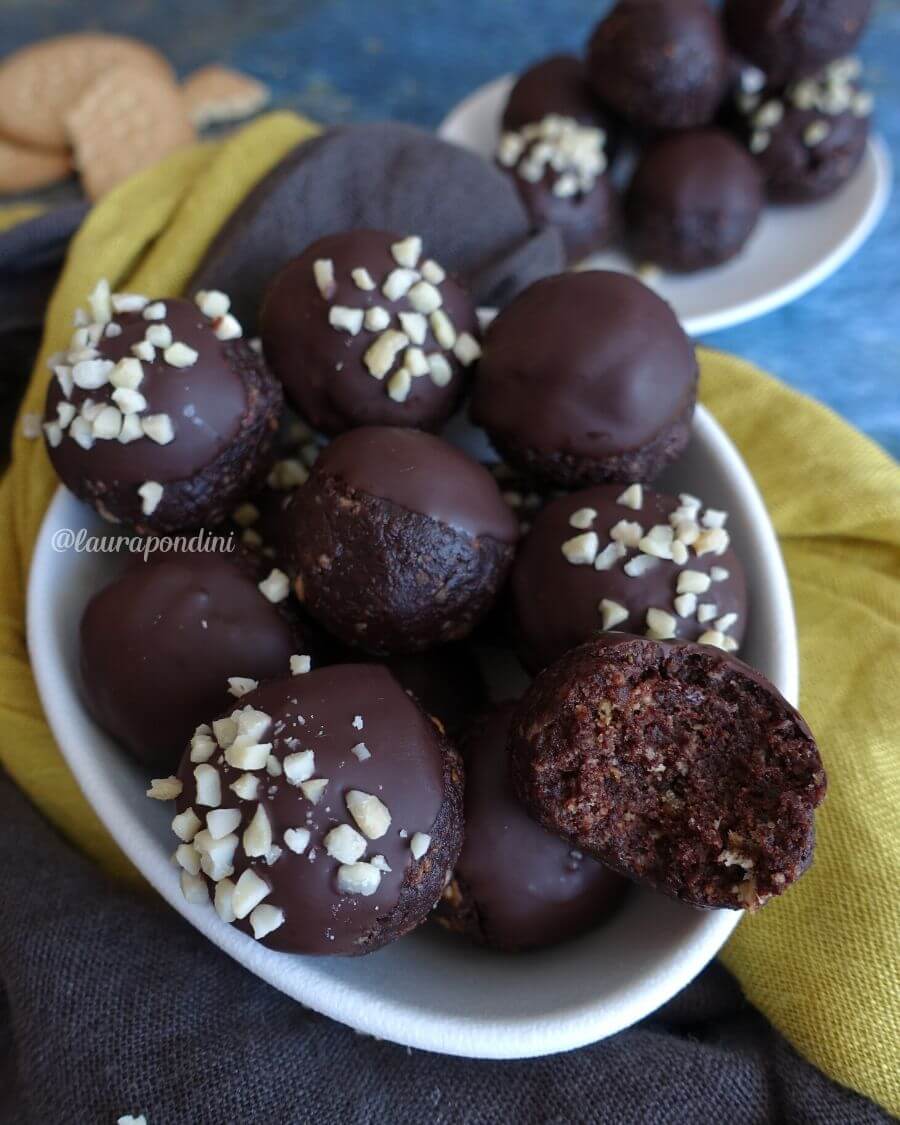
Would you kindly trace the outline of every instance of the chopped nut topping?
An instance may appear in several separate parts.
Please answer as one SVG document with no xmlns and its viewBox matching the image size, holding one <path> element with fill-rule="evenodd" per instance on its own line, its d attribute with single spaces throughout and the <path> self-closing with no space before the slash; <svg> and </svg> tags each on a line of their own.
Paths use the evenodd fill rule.
<svg viewBox="0 0 900 1125">
<path fill-rule="evenodd" d="M 408 295 L 411 289 L 419 279 L 419 275 L 417 271 L 407 268 L 397 268 L 390 273 L 382 286 L 382 294 L 390 300 L 397 301 Z"/>
<path fill-rule="evenodd" d="M 451 320 L 442 309 L 437 309 L 429 315 L 429 322 L 434 336 L 441 349 L 452 350 L 456 342 L 456 330 Z"/>
<path fill-rule="evenodd" d="M 624 622 L 629 616 L 627 609 L 619 603 L 608 599 L 602 599 L 599 605 L 599 609 L 602 616 L 602 628 L 605 630 L 612 630 L 618 625 Z"/>
<path fill-rule="evenodd" d="M 258 584 L 258 589 L 269 601 L 276 604 L 286 599 L 290 592 L 290 583 L 286 573 L 275 567 L 266 578 Z"/>
<path fill-rule="evenodd" d="M 340 824 L 326 834 L 323 841 L 327 854 L 345 865 L 354 863 L 364 855 L 367 846 L 365 838 L 348 824 Z"/>
<path fill-rule="evenodd" d="M 573 512 L 569 519 L 569 525 L 577 529 L 585 530 L 590 528 L 597 516 L 597 511 L 589 507 L 582 507 Z"/>
<path fill-rule="evenodd" d="M 250 914 L 249 919 L 254 938 L 259 941 L 284 923 L 284 913 L 281 909 L 269 904 L 260 904 Z"/>
<path fill-rule="evenodd" d="M 351 277 L 354 283 L 360 290 L 367 291 L 371 291 L 375 289 L 376 285 L 370 273 L 366 268 L 360 267 L 351 270 Z"/>
<path fill-rule="evenodd" d="M 343 306 L 332 305 L 329 310 L 329 322 L 331 326 L 339 330 L 346 331 L 349 335 L 354 336 L 358 334 L 362 328 L 364 317 L 364 310 L 357 308 L 351 308 Z"/>
<path fill-rule="evenodd" d="M 738 613 L 731 612 L 724 615 L 717 619 L 714 623 L 715 629 L 725 634 L 738 620 Z"/>
<path fill-rule="evenodd" d="M 177 847 L 174 853 L 174 859 L 179 866 L 193 875 L 198 875 L 200 872 L 200 864 L 201 858 L 200 854 L 191 843 L 183 843 Z"/>
<path fill-rule="evenodd" d="M 140 486 L 137 491 L 141 501 L 141 509 L 143 515 L 149 517 L 156 511 L 162 498 L 164 490 L 160 483 L 153 481 L 147 481 Z"/>
<path fill-rule="evenodd" d="M 243 743 L 240 739 L 236 739 L 225 751 L 224 755 L 227 763 L 235 769 L 246 770 L 256 770 L 265 768 L 268 757 L 272 749 L 272 743 Z"/>
<path fill-rule="evenodd" d="M 345 797 L 347 808 L 357 825 L 365 836 L 370 839 L 379 839 L 387 832 L 391 822 L 391 816 L 389 810 L 378 797 L 358 790 L 350 790 Z"/>
<path fill-rule="evenodd" d="M 157 414 L 145 415 L 141 417 L 141 427 L 144 435 L 160 445 L 169 444 L 174 438 L 174 429 L 169 415 L 162 413 Z"/>
<path fill-rule="evenodd" d="M 234 832 L 241 822 L 241 814 L 239 809 L 220 809 L 212 809 L 207 815 L 206 820 L 207 829 L 213 840 L 219 840 Z"/>
<path fill-rule="evenodd" d="M 43 424 L 43 430 L 46 437 L 47 441 L 51 448 L 55 448 L 59 446 L 63 439 L 63 430 L 59 422 L 55 421 L 51 421 Z"/>
<path fill-rule="evenodd" d="M 257 799 L 258 791 L 260 782 L 259 778 L 251 773 L 244 773 L 228 786 L 240 799 L 250 801 Z"/>
<path fill-rule="evenodd" d="M 117 313 L 136 312 L 141 311 L 148 303 L 148 298 L 139 294 L 127 293 L 112 293 L 111 298 L 112 309 Z"/>
<path fill-rule="evenodd" d="M 730 541 L 729 533 L 724 528 L 712 528 L 702 532 L 698 537 L 694 545 L 695 554 L 699 557 L 706 553 L 723 554 L 728 548 Z"/>
<path fill-rule="evenodd" d="M 311 659 L 309 655 L 295 655 L 290 656 L 289 664 L 291 675 L 300 675 L 308 673 L 311 669 Z"/>
<path fill-rule="evenodd" d="M 393 365 L 398 353 L 407 347 L 410 341 L 406 334 L 392 329 L 388 329 L 380 334 L 363 356 L 363 362 L 371 375 L 380 380 L 386 376 Z"/>
<path fill-rule="evenodd" d="M 649 636 L 659 640 L 668 639 L 677 636 L 677 621 L 674 616 L 663 610 L 656 608 L 649 608 L 646 615 L 646 623 Z"/>
<path fill-rule="evenodd" d="M 678 575 L 676 590 L 678 594 L 703 594 L 710 588 L 710 578 L 707 574 L 695 570 L 687 569 L 681 571 Z"/>
<path fill-rule="evenodd" d="M 131 349 L 133 356 L 140 360 L 151 362 L 155 361 L 156 352 L 155 347 L 147 340 L 145 339 L 132 345 Z"/>
<path fill-rule="evenodd" d="M 415 860 L 420 860 L 427 852 L 431 844 L 431 836 L 425 833 L 419 832 L 415 832 L 410 841 L 410 850 Z"/>
<path fill-rule="evenodd" d="M 691 616 L 695 613 L 697 606 L 697 595 L 689 592 L 678 596 L 674 600 L 674 606 L 678 615 L 683 618 L 687 618 Z"/>
<path fill-rule="evenodd" d="M 380 871 L 370 863 L 362 862 L 357 862 L 352 864 L 339 866 L 337 874 L 337 889 L 342 894 L 358 894 L 364 896 L 370 896 L 376 892 L 380 883 L 381 875 Z"/>
<path fill-rule="evenodd" d="M 315 771 L 315 758 L 313 750 L 303 750 L 286 756 L 283 761 L 285 777 L 290 785 L 297 786 L 311 778 Z"/>
<path fill-rule="evenodd" d="M 176 341 L 167 347 L 164 351 L 164 360 L 171 366 L 181 369 L 191 366 L 196 363 L 198 356 L 198 352 L 194 349 L 180 341 Z"/>
<path fill-rule="evenodd" d="M 457 337 L 453 350 L 456 357 L 464 367 L 468 367 L 480 358 L 482 350 L 480 345 L 473 335 L 467 332 L 462 332 Z"/>
<path fill-rule="evenodd" d="M 147 403 L 145 397 L 139 391 L 120 386 L 111 395 L 113 401 L 121 411 L 123 415 L 137 415 L 146 409 Z M 142 423 L 138 418 L 132 425 L 136 425 L 139 436 L 143 434 Z M 124 425 L 124 418 L 122 424 Z"/>
<path fill-rule="evenodd" d="M 626 562 L 623 568 L 626 575 L 630 577 L 637 578 L 641 577 L 659 564 L 659 560 L 654 556 L 643 554 L 635 557 Z"/>
<path fill-rule="evenodd" d="M 446 278 L 446 272 L 435 261 L 428 259 L 421 265 L 421 272 L 423 279 L 434 285 L 440 285 Z"/>
<path fill-rule="evenodd" d="M 366 311 L 364 319 L 364 325 L 367 330 L 379 332 L 389 327 L 391 317 L 387 310 L 379 306 L 373 306 Z"/>
<path fill-rule="evenodd" d="M 398 403 L 402 403 L 406 401 L 409 396 L 412 386 L 412 379 L 410 373 L 405 367 L 401 367 L 391 376 L 387 383 L 387 388 L 388 396 L 394 401 Z"/>
<path fill-rule="evenodd" d="M 594 565 L 595 569 L 599 571 L 609 570 L 614 566 L 615 562 L 627 555 L 627 548 L 621 543 L 614 541 L 607 545 L 603 550 L 599 552 L 595 560 Z"/>
<path fill-rule="evenodd" d="M 273 844 L 271 824 L 262 804 L 258 804 L 254 815 L 242 836 L 242 846 L 247 856 L 254 857 L 264 857 Z"/>
<path fill-rule="evenodd" d="M 417 236 L 409 236 L 391 245 L 391 252 L 396 262 L 401 266 L 413 268 L 417 265 L 422 252 L 422 239 Z"/>
<path fill-rule="evenodd" d="M 705 623 L 713 620 L 716 616 L 718 612 L 717 606 L 712 603 L 701 603 L 698 607 L 696 612 L 697 618 L 700 623 Z"/>
<path fill-rule="evenodd" d="M 634 483 L 622 492 L 616 500 L 617 503 L 637 511 L 641 511 L 643 504 L 643 489 L 641 483 Z"/>
<path fill-rule="evenodd" d="M 184 897 L 190 904 L 202 904 L 208 901 L 208 892 L 206 883 L 202 876 L 193 874 L 183 869 L 181 876 L 181 889 Z"/>
<path fill-rule="evenodd" d="M 214 905 L 217 913 L 223 922 L 230 923 L 236 920 L 232 904 L 234 888 L 234 882 L 226 877 L 217 883 L 214 895 Z"/>
<path fill-rule="evenodd" d="M 332 259 L 318 259 L 313 264 L 313 272 L 315 281 L 320 293 L 325 300 L 330 300 L 334 293 L 336 287 L 335 282 L 334 265 Z"/>
<path fill-rule="evenodd" d="M 699 636 L 697 643 L 711 645 L 723 649 L 726 647 L 726 637 L 720 632 L 716 630 L 709 630 Z"/>
<path fill-rule="evenodd" d="M 230 312 L 230 299 L 226 294 L 218 290 L 201 290 L 196 293 L 194 299 L 197 306 L 204 315 L 212 320 L 220 319 Z"/>
<path fill-rule="evenodd" d="M 153 799 L 166 801 L 173 800 L 179 796 L 183 788 L 182 783 L 176 776 L 170 776 L 166 778 L 157 778 L 151 780 L 151 786 L 146 792 L 146 796 Z"/>
<path fill-rule="evenodd" d="M 297 854 L 302 854 L 308 846 L 310 839 L 310 833 L 308 829 L 301 827 L 286 829 L 284 835 L 284 843 L 291 851 Z"/>
<path fill-rule="evenodd" d="M 568 562 L 574 565 L 593 565 L 599 549 L 599 539 L 595 532 L 589 531 L 565 541 L 561 547 L 562 552 Z"/>
<path fill-rule="evenodd" d="M 72 368 L 72 378 L 75 386 L 88 390 L 97 389 L 105 385 L 109 380 L 109 376 L 115 365 L 112 361 L 101 359 L 85 359 L 74 364 Z"/>
<path fill-rule="evenodd" d="M 145 341 L 155 348 L 165 349 L 171 345 L 173 341 L 171 330 L 166 324 L 151 324 L 145 331 Z"/>
<path fill-rule="evenodd" d="M 322 796 L 329 783 L 329 779 L 317 778 L 301 782 L 300 786 L 302 794 L 313 804 L 317 804 Z"/>
<path fill-rule="evenodd" d="M 149 320 L 159 321 L 164 319 L 166 314 L 166 307 L 164 303 L 157 301 L 144 307 L 142 311 L 142 315 L 144 319 Z"/>
<path fill-rule="evenodd" d="M 190 842 L 202 826 L 202 822 L 190 806 L 185 811 L 175 816 L 172 821 L 171 826 L 176 836 L 185 842 Z"/>
<path fill-rule="evenodd" d="M 257 680 L 247 677 L 228 677 L 228 692 L 235 697 L 239 698 L 257 689 L 259 685 Z"/>
<path fill-rule="evenodd" d="M 614 541 L 621 542 L 627 547 L 637 548 L 644 535 L 643 527 L 640 523 L 621 520 L 612 527 L 609 532 L 610 538 Z"/>
<path fill-rule="evenodd" d="M 450 382 L 453 374 L 451 366 L 444 356 L 440 353 L 430 353 L 427 357 L 430 377 L 432 381 L 436 386 L 441 387 L 447 386 Z"/>
<path fill-rule="evenodd" d="M 351 747 L 351 753 L 361 762 L 368 760 L 372 756 L 365 743 L 361 742 Z"/>
<path fill-rule="evenodd" d="M 227 313 L 216 321 L 214 328 L 215 336 L 221 341 L 227 341 L 240 338 L 243 332 L 242 327 L 238 320 L 231 313 Z"/>
<path fill-rule="evenodd" d="M 700 520 L 703 527 L 708 529 L 724 527 L 728 517 L 728 512 L 711 508 L 707 508 Z"/>
<path fill-rule="evenodd" d="M 424 352 L 421 348 L 415 347 L 406 348 L 403 359 L 403 366 L 409 373 L 411 377 L 416 378 L 429 374 L 429 364 Z"/>
<path fill-rule="evenodd" d="M 717 582 L 727 580 L 731 574 L 728 569 L 718 566 L 713 566 L 710 570 L 710 576 L 713 582 Z"/>
<path fill-rule="evenodd" d="M 208 764 L 203 763 L 196 766 L 194 770 L 194 775 L 196 783 L 196 804 L 209 807 L 218 807 L 221 802 L 221 779 L 217 770 Z"/>
<path fill-rule="evenodd" d="M 420 346 L 424 344 L 427 333 L 428 324 L 426 319 L 421 313 L 403 311 L 398 314 L 401 327 L 403 331 L 414 345 Z"/>
<path fill-rule="evenodd" d="M 241 874 L 233 890 L 231 906 L 237 919 L 243 919 L 271 892 L 268 884 L 258 876 L 252 868 L 248 868 Z"/>
<path fill-rule="evenodd" d="M 223 717 L 212 722 L 212 730 L 215 738 L 218 744 L 222 749 L 226 749 L 231 746 L 237 736 L 238 728 L 236 720 L 231 717 Z"/>
</svg>

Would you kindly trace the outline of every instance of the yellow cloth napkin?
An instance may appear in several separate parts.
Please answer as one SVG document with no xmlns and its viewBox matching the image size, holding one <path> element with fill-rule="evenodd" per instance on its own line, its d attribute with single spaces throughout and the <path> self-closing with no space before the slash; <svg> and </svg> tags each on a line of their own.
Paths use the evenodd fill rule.
<svg viewBox="0 0 900 1125">
<path fill-rule="evenodd" d="M 751 999 L 801 1053 L 832 1077 L 900 1113 L 900 959 L 900 829 L 900 768 L 896 674 L 900 657 L 900 474 L 891 458 L 824 408 L 732 356 L 703 350 L 701 397 L 733 438 L 757 479 L 782 541 L 797 605 L 801 650 L 801 706 L 821 744 L 830 779 L 830 793 L 818 816 L 818 847 L 814 867 L 795 889 L 741 924 L 722 956 Z M 42 353 L 22 410 L 41 411 L 48 379 L 42 360 L 65 343 L 71 331 L 72 313 L 99 277 L 161 297 L 179 292 L 217 229 L 249 189 L 295 144 L 313 132 L 312 126 L 288 114 L 265 117 L 225 143 L 187 149 L 117 189 L 92 211 L 73 243 L 50 307 Z M 29 668 L 24 637 L 24 589 L 35 536 L 56 483 L 42 444 L 16 435 L 11 468 L 0 485 L 0 761 L 31 797 L 68 836 L 114 873 L 130 870 L 77 789 L 48 732 Z"/>
</svg>

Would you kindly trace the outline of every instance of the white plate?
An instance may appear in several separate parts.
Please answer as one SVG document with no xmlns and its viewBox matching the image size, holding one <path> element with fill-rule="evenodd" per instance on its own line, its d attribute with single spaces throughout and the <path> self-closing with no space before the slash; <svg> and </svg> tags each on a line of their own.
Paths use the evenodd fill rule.
<svg viewBox="0 0 900 1125">
<path fill-rule="evenodd" d="M 870 138 L 861 166 L 841 191 L 818 203 L 801 206 L 768 206 L 742 254 L 726 264 L 690 275 L 663 274 L 654 279 L 651 286 L 672 306 L 690 336 L 706 334 L 750 320 L 794 300 L 824 281 L 858 250 L 881 217 L 889 198 L 892 173 L 889 152 L 879 137 Z M 514 79 L 508 75 L 484 85 L 454 107 L 439 127 L 439 135 L 491 159 L 495 151 L 501 114 Z M 623 252 L 614 249 L 589 257 L 586 265 L 634 273 L 633 263 Z"/>
<path fill-rule="evenodd" d="M 174 840 L 170 830 L 171 806 L 146 799 L 147 776 L 92 722 L 79 697 L 78 626 L 85 602 L 110 579 L 122 563 L 109 555 L 55 550 L 55 535 L 65 529 L 114 534 L 92 511 L 60 487 L 44 519 L 35 550 L 28 589 L 28 645 L 40 695 L 54 735 L 83 792 L 120 847 L 158 892 L 200 932 L 255 974 L 307 1006 L 361 1031 L 405 1045 L 462 1056 L 501 1058 L 526 1057 L 567 1050 L 609 1036 L 648 1015 L 687 985 L 718 951 L 739 920 L 738 912 L 700 912 L 644 890 L 635 890 L 608 925 L 554 950 L 506 957 L 476 949 L 429 926 L 370 956 L 354 959 L 301 957 L 274 952 L 220 921 L 210 905 L 189 905 L 181 895 L 177 870 L 170 861 Z M 730 511 L 728 528 L 747 569 L 751 614 L 743 655 L 795 702 L 798 690 L 796 641 L 790 591 L 778 545 L 755 484 L 729 439 L 702 406 L 697 409 L 689 451 L 662 477 L 661 488 L 696 493 L 711 505 Z M 455 427 L 455 439 L 471 449 L 477 433 Z"/>
</svg>

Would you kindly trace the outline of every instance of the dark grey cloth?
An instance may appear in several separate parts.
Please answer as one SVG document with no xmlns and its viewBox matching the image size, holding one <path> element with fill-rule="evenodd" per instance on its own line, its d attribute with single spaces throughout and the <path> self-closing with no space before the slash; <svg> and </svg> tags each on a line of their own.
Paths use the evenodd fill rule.
<svg viewBox="0 0 900 1125">
<path fill-rule="evenodd" d="M 303 1009 L 228 959 L 161 902 L 113 887 L 51 830 L 7 779 L 0 776 L 0 1121 L 5 1125 L 112 1125 L 120 1115 L 144 1113 L 149 1125 L 509 1125 L 592 1123 L 615 1125 L 756 1125 L 763 1122 L 826 1125 L 867 1125 L 890 1120 L 868 1101 L 829 1082 L 803 1061 L 745 1002 L 726 971 L 715 966 L 651 1020 L 604 1042 L 568 1054 L 518 1062 L 473 1061 L 412 1051 L 365 1037 Z"/>
<path fill-rule="evenodd" d="M 365 227 L 421 235 L 428 253 L 470 287 L 479 305 L 502 306 L 530 282 L 563 269 L 566 261 L 556 230 L 534 232 L 511 179 L 479 156 L 414 127 L 395 123 L 341 126 L 297 147 L 252 191 L 221 230 L 191 280 L 188 289 L 219 288 L 228 293 L 246 332 L 254 333 L 260 301 L 276 270 L 319 237 L 334 232 Z"/>
</svg>

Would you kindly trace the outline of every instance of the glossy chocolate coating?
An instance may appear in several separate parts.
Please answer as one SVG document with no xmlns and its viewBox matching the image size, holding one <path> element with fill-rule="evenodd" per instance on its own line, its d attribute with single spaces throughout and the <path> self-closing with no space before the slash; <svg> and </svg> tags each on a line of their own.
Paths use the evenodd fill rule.
<svg viewBox="0 0 900 1125">
<path fill-rule="evenodd" d="M 852 52 L 872 12 L 873 0 L 726 0 L 723 7 L 723 16 L 727 32 L 734 47 L 747 59 L 762 69 L 771 83 L 780 83 L 813 72 L 826 63 Z"/>
<path fill-rule="evenodd" d="M 450 929 L 460 928 L 476 941 L 509 951 L 543 947 L 571 938 L 599 924 L 617 908 L 628 885 L 621 877 L 575 850 L 570 844 L 547 831 L 530 818 L 512 791 L 506 745 L 515 703 L 505 704 L 475 722 L 462 742 L 466 766 L 465 841 L 454 871 L 454 877 L 443 895 L 437 917 L 446 919 Z"/>
<path fill-rule="evenodd" d="M 706 124 L 712 119 L 726 87 L 728 75 L 728 52 L 717 16 L 704 0 L 621 0 L 596 27 L 588 44 L 587 71 L 595 92 L 621 116 L 635 126 L 654 129 L 683 128 Z"/>
<path fill-rule="evenodd" d="M 407 510 L 437 521 L 473 538 L 488 536 L 502 543 L 514 543 L 518 536 L 515 519 L 504 502 L 494 479 L 483 466 L 449 443 L 426 433 L 394 427 L 367 427 L 338 438 L 324 449 L 315 466 L 315 474 L 339 478 L 354 490 L 389 501 Z"/>
<path fill-rule="evenodd" d="M 427 374 L 413 379 L 411 392 L 403 403 L 389 398 L 385 381 L 371 376 L 362 359 L 379 334 L 364 327 L 354 336 L 329 324 L 329 311 L 335 306 L 366 310 L 378 306 L 391 313 L 391 329 L 401 329 L 397 313 L 414 311 L 405 296 L 391 301 L 381 292 L 384 281 L 398 266 L 390 247 L 404 236 L 379 230 L 353 230 L 326 236 L 316 241 L 278 273 L 268 289 L 261 312 L 261 335 L 266 358 L 299 412 L 315 429 L 332 435 L 357 426 L 378 424 L 436 429 L 452 414 L 466 384 L 466 370 L 449 350 L 440 352 L 452 367 L 453 376 L 447 386 L 437 386 Z M 444 310 L 458 331 L 479 335 L 474 302 L 449 275 L 439 286 Z M 334 289 L 328 300 L 320 291 L 313 272 L 314 262 L 322 259 L 334 262 Z M 350 273 L 359 267 L 368 270 L 377 288 L 360 290 Z M 429 325 L 422 348 L 427 353 L 441 351 Z M 428 258 L 429 247 L 423 249 L 422 262 Z"/>
<path fill-rule="evenodd" d="M 247 404 L 243 383 L 226 355 L 226 344 L 217 339 L 210 322 L 190 300 L 165 299 L 166 315 L 162 321 L 148 321 L 139 313 L 119 314 L 114 320 L 122 326 L 122 333 L 114 338 L 103 337 L 98 345 L 99 358 L 115 361 L 132 355 L 131 346 L 142 340 L 149 325 L 159 323 L 169 325 L 174 341 L 181 341 L 198 352 L 198 359 L 192 366 L 179 369 L 166 364 L 159 349 L 154 362 L 143 362 L 144 377 L 138 388 L 147 401 L 146 414 L 168 413 L 175 431 L 174 441 L 162 446 L 146 437 L 124 445 L 115 440 L 98 441 L 88 451 L 66 436 L 58 447 L 49 451 L 55 469 L 64 482 L 77 477 L 97 477 L 139 484 L 149 479 L 165 483 L 190 477 L 219 456 L 235 438 Z M 110 402 L 114 387 L 107 384 L 95 391 L 74 387 L 70 401 L 78 407 L 87 397 L 97 402 Z M 55 417 L 57 403 L 65 400 L 56 378 L 51 380 L 47 402 L 47 419 Z"/>
<path fill-rule="evenodd" d="M 384 667 L 372 664 L 334 666 L 267 684 L 238 701 L 270 715 L 272 723 L 265 737 L 277 759 L 305 750 L 314 750 L 316 776 L 330 782 L 315 805 L 283 775 L 274 777 L 259 769 L 258 801 L 241 800 L 228 787 L 242 774 L 215 755 L 210 761 L 221 774 L 222 808 L 239 808 L 243 819 L 236 831 L 239 841 L 260 802 L 272 827 L 273 843 L 282 850 L 273 863 L 247 856 L 240 842 L 234 857 L 234 881 L 250 866 L 272 889 L 265 902 L 284 910 L 285 922 L 263 940 L 274 949 L 307 954 L 364 954 L 402 935 L 423 920 L 439 896 L 445 874 L 455 860 L 461 841 L 462 776 L 457 757 L 432 723 Z M 392 871 L 383 873 L 377 891 L 369 896 L 340 894 L 336 885 L 339 862 L 327 854 L 322 838 L 337 824 L 356 826 L 344 800 L 351 789 L 375 795 L 387 806 L 392 820 L 384 837 L 367 841 L 366 859 L 383 854 Z M 195 804 L 195 767 L 186 752 L 179 773 L 185 787 L 178 801 L 179 811 L 191 806 L 201 818 L 207 810 Z M 284 832 L 291 828 L 305 828 L 312 834 L 307 848 L 299 855 L 284 844 Z M 414 860 L 409 843 L 416 832 L 429 833 L 432 841 L 422 860 Z M 350 750 L 362 741 L 372 756 L 361 762 Z M 234 923 L 248 933 L 251 928 L 247 919 Z M 362 729 L 353 725 L 357 716 L 362 716 Z"/>
<path fill-rule="evenodd" d="M 355 430 L 338 438 L 320 455 L 307 485 L 297 490 L 286 512 L 292 571 L 297 575 L 296 590 L 312 616 L 341 641 L 375 655 L 417 652 L 465 637 L 489 611 L 510 567 L 519 526 L 491 476 L 483 467 L 446 442 L 420 431 L 375 427 Z"/>
<path fill-rule="evenodd" d="M 621 520 L 640 523 L 646 533 L 655 524 L 668 524 L 668 516 L 680 505 L 677 498 L 643 488 L 643 506 L 639 512 L 616 502 L 622 491 L 621 485 L 601 485 L 556 499 L 539 513 L 518 554 L 510 582 L 516 633 L 523 662 L 535 672 L 603 629 L 599 602 L 607 598 L 628 610 L 628 618 L 615 627 L 618 632 L 645 634 L 647 609 L 658 608 L 676 617 L 678 638 L 694 641 L 703 633 L 714 628 L 713 622 L 699 623 L 695 614 L 687 618 L 678 617 L 673 605 L 679 573 L 686 568 L 708 574 L 714 565 L 730 571 L 727 579 L 712 582 L 707 593 L 697 595 L 697 602 L 716 604 L 716 618 L 735 611 L 739 618 L 727 633 L 740 642 L 747 625 L 747 600 L 745 574 L 740 560 L 730 546 L 721 556 L 708 552 L 698 557 L 692 549 L 684 566 L 660 558 L 652 569 L 635 578 L 625 573 L 624 565 L 641 552 L 632 548 L 608 570 L 598 570 L 590 565 L 573 565 L 562 553 L 562 544 L 583 532 L 569 523 L 571 515 L 581 508 L 593 508 L 598 514 L 591 527 L 598 534 L 601 552 L 610 541 L 609 530 Z"/>
<path fill-rule="evenodd" d="M 95 595 L 85 609 L 80 628 L 80 668 L 85 701 L 96 720 L 140 762 L 155 770 L 170 771 L 177 765 L 185 743 L 199 722 L 228 706 L 228 677 L 272 678 L 286 674 L 291 654 L 310 652 L 308 639 L 288 604 L 273 605 L 256 587 L 271 568 L 242 555 L 182 552 L 157 555 L 148 562 L 136 562 L 122 576 Z"/>
<path fill-rule="evenodd" d="M 554 276 L 533 284 L 499 314 L 487 331 L 472 404 L 472 420 L 485 428 L 508 462 L 571 486 L 594 479 L 611 479 L 603 462 L 630 454 L 638 462 L 642 451 L 692 412 L 698 372 L 694 350 L 668 305 L 642 283 L 623 274 L 605 271 L 585 271 Z M 556 463 L 567 458 L 582 466 L 572 479 L 559 472 Z"/>
<path fill-rule="evenodd" d="M 572 118 L 582 124 L 602 128 L 606 134 L 608 151 L 614 156 L 616 136 L 616 123 L 614 117 L 600 102 L 589 81 L 583 60 L 574 54 L 556 54 L 538 61 L 521 73 L 512 88 L 502 116 L 503 130 L 517 130 L 525 125 L 537 122 L 550 113 Z"/>
<path fill-rule="evenodd" d="M 676 270 L 690 271 L 718 264 L 736 255 L 746 243 L 760 216 L 764 200 L 761 174 L 756 164 L 743 147 L 721 129 L 700 129 L 674 133 L 645 149 L 628 191 L 625 204 L 629 236 L 637 260 Z"/>
</svg>

